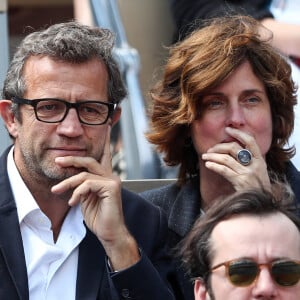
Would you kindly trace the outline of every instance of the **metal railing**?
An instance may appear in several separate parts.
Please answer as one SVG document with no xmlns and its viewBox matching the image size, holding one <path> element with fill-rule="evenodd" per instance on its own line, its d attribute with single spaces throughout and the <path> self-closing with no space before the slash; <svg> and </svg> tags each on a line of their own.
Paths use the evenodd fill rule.
<svg viewBox="0 0 300 300">
<path fill-rule="evenodd" d="M 126 171 L 128 179 L 147 178 L 159 178 L 159 161 L 155 154 L 152 150 L 150 145 L 145 138 L 144 134 L 147 129 L 147 119 L 145 109 L 144 100 L 141 91 L 139 81 L 139 76 L 140 60 L 137 50 L 131 47 L 128 42 L 119 12 L 119 8 L 116 0 L 90 0 L 96 26 L 107 28 L 114 32 L 116 36 L 116 41 L 114 53 L 124 75 L 124 79 L 128 92 L 128 97 L 122 102 L 122 115 L 120 120 L 121 126 L 122 141 L 124 149 L 125 159 L 127 167 Z"/>
<path fill-rule="evenodd" d="M 8 24 L 7 15 L 7 1 L 5 0 L 0 0 L 0 41 L 1 39 L 0 46 L 0 86 L 1 90 L 2 90 L 4 78 L 5 78 L 6 72 L 8 68 L 9 58 L 9 48 L 8 31 L 8 27 L 7 22 Z M 0 155 L 6 147 L 10 144 L 11 144 L 11 141 L 3 122 L 1 117 L 0 120 Z"/>
</svg>

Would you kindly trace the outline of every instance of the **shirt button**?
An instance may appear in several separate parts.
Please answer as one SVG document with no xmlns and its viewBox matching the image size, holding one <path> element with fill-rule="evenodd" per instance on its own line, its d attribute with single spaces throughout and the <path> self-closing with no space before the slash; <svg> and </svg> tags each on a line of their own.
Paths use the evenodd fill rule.
<svg viewBox="0 0 300 300">
<path fill-rule="evenodd" d="M 122 289 L 121 294 L 123 298 L 130 298 L 130 293 L 128 289 Z"/>
</svg>

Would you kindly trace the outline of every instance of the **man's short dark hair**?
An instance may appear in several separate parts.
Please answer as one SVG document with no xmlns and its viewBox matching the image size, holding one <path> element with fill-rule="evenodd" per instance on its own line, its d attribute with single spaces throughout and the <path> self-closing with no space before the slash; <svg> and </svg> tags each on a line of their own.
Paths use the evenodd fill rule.
<svg viewBox="0 0 300 300">
<path fill-rule="evenodd" d="M 202 278 L 205 284 L 207 284 L 208 276 L 211 265 L 212 255 L 211 234 L 216 225 L 222 221 L 237 215 L 241 215 L 266 216 L 272 214 L 281 213 L 288 217 L 296 226 L 300 233 L 300 220 L 294 211 L 294 196 L 290 191 L 290 187 L 285 184 L 278 184 L 276 189 L 271 192 L 261 189 L 255 189 L 241 192 L 237 192 L 227 197 L 219 199 L 208 209 L 205 215 L 200 217 L 195 223 L 192 229 L 186 238 L 179 244 L 179 255 L 182 257 L 184 266 L 186 269 L 190 278 Z"/>
</svg>

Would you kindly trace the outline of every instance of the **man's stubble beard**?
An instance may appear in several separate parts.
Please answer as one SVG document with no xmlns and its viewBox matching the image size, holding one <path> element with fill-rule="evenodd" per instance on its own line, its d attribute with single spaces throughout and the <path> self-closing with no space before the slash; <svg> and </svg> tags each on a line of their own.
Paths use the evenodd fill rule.
<svg viewBox="0 0 300 300">
<path fill-rule="evenodd" d="M 22 151 L 22 154 L 25 166 L 27 168 L 29 175 L 31 173 L 32 179 L 42 183 L 45 182 L 48 186 L 57 184 L 62 181 L 70 177 L 78 174 L 85 170 L 73 167 L 63 168 L 56 165 L 54 161 L 52 163 L 49 159 L 47 160 L 45 155 L 41 156 L 39 160 L 34 156 L 26 151 Z"/>
</svg>

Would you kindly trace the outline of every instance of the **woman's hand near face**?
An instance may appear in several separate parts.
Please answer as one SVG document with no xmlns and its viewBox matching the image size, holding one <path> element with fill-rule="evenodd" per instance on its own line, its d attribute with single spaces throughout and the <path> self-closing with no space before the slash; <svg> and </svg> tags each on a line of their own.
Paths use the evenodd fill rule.
<svg viewBox="0 0 300 300">
<path fill-rule="evenodd" d="M 202 160 L 205 161 L 205 165 L 209 170 L 213 171 L 227 179 L 233 186 L 236 191 L 243 190 L 249 188 L 261 187 L 262 186 L 267 189 L 271 189 L 271 184 L 267 169 L 267 165 L 256 142 L 254 137 L 238 129 L 227 127 L 226 132 L 236 141 L 217 144 L 211 148 L 205 153 L 202 156 Z M 249 165 L 245 166 L 240 163 L 237 159 L 237 153 L 243 149 L 248 149 L 252 154 L 252 159 Z"/>
</svg>

